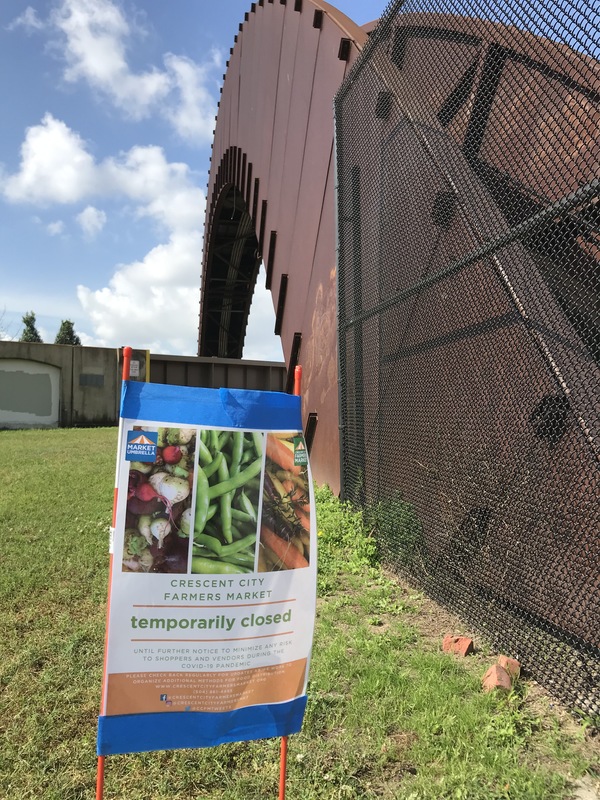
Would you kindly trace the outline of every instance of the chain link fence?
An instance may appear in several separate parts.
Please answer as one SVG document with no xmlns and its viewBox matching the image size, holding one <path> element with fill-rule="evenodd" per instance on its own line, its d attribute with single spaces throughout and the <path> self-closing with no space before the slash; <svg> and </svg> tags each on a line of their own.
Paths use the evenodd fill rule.
<svg viewBox="0 0 600 800">
<path fill-rule="evenodd" d="M 600 721 L 600 391 L 600 64 L 600 15 L 597 3 L 568 0 L 547 4 L 420 0 L 391 2 L 336 97 L 341 468 L 344 497 L 363 507 L 375 530 L 384 560 L 462 618 L 497 648 L 519 659 L 532 677 L 597 726 Z"/>
</svg>

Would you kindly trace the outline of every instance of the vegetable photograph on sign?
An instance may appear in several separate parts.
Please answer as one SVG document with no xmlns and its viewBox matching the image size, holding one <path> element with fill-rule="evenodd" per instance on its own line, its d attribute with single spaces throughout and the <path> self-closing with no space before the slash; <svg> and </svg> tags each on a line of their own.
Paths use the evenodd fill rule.
<svg viewBox="0 0 600 800">
<path fill-rule="evenodd" d="M 196 482 L 196 499 L 193 534 L 193 551 L 191 572 L 197 574 L 242 574 L 254 571 L 261 472 L 263 459 L 263 435 L 259 433 L 210 429 L 201 431 L 198 442 L 198 458 Z"/>
<path fill-rule="evenodd" d="M 126 572 L 186 573 L 188 567 L 190 518 L 194 472 L 196 433 L 194 428 L 159 428 L 153 430 L 137 426 L 129 433 L 126 454 L 129 467 L 122 570 Z"/>
<path fill-rule="evenodd" d="M 239 575 L 256 572 L 271 572 L 308 567 L 310 559 L 310 504 L 307 459 L 303 435 L 298 432 L 263 432 L 210 428 L 134 427 L 127 435 L 126 459 L 129 463 L 128 484 L 122 567 L 124 572 Z"/>
<path fill-rule="evenodd" d="M 266 464 L 264 480 L 258 572 L 267 572 L 308 567 L 310 558 L 310 509 L 309 486 L 306 453 L 303 438 L 296 433 L 267 433 L 266 438 Z"/>
</svg>

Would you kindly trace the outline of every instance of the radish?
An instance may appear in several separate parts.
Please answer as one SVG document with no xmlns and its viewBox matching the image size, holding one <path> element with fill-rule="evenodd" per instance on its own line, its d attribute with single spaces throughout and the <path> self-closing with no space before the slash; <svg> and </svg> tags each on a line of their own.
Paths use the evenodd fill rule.
<svg viewBox="0 0 600 800">
<path fill-rule="evenodd" d="M 138 520 L 138 528 L 139 532 L 143 535 L 147 542 L 151 545 L 153 541 L 152 534 L 151 525 L 152 521 L 152 517 L 148 515 L 141 515 Z"/>
<path fill-rule="evenodd" d="M 150 525 L 152 536 L 158 540 L 158 547 L 162 549 L 163 541 L 167 535 L 168 536 L 171 531 L 171 524 L 167 518 L 160 517 L 153 520 Z"/>
<path fill-rule="evenodd" d="M 149 482 L 168 507 L 175 503 L 185 500 L 190 494 L 190 487 L 188 481 L 165 472 L 158 472 L 150 476 Z"/>
<path fill-rule="evenodd" d="M 163 460 L 165 464 L 177 464 L 181 460 L 182 456 L 182 452 L 181 448 L 177 445 L 169 445 L 163 448 L 162 453 Z"/>
<path fill-rule="evenodd" d="M 192 523 L 191 508 L 186 508 L 183 512 L 180 519 L 179 525 L 181 533 L 189 537 Z"/>
</svg>

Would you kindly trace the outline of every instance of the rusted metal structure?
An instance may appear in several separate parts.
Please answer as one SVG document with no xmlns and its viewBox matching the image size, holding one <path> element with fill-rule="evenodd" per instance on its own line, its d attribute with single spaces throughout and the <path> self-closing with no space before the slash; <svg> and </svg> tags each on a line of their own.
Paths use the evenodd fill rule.
<svg viewBox="0 0 600 800">
<path fill-rule="evenodd" d="M 250 304 L 260 262 L 264 260 L 276 315 L 275 333 L 280 334 L 290 377 L 297 362 L 304 366 L 304 414 L 316 479 L 340 489 L 338 374 L 336 300 L 336 231 L 332 100 L 376 25 L 360 27 L 322 0 L 262 0 L 250 6 L 235 38 L 223 84 L 216 123 L 207 198 L 198 355 L 241 358 Z M 379 50 L 377 68 L 383 77 L 391 68 L 397 80 L 392 91 L 386 84 L 356 94 L 355 119 L 370 127 L 373 147 L 385 147 L 383 140 L 390 132 L 389 104 L 401 102 L 405 115 L 429 133 L 430 145 L 457 167 L 472 206 L 471 222 L 480 227 L 476 239 L 490 238 L 582 185 L 582 168 L 598 154 L 598 138 L 582 108 L 598 106 L 598 63 L 565 45 L 508 25 L 449 14 L 403 12 L 391 41 Z M 392 160 L 368 191 L 373 203 L 378 192 L 395 193 L 397 206 L 414 207 L 402 227 L 397 220 L 372 231 L 382 248 L 396 248 L 408 271 L 390 279 L 389 292 L 421 269 L 440 230 L 457 253 L 465 236 L 457 231 L 453 194 L 444 181 L 435 180 L 422 160 Z M 550 241 L 538 236 L 533 301 L 545 316 L 559 314 L 561 336 L 574 331 L 590 347 L 598 321 L 597 303 L 588 291 L 589 265 L 597 259 L 598 245 L 594 235 L 580 236 L 573 256 L 579 267 L 567 278 L 548 254 L 570 222 L 556 225 Z M 370 390 L 372 412 L 360 385 L 352 390 L 353 412 L 366 426 L 379 409 Z M 407 230 L 432 219 L 435 234 L 416 251 L 407 246 Z M 563 368 L 581 372 L 576 355 Z M 518 253 L 526 275 L 532 258 Z M 405 129 L 405 147 L 419 150 Z M 396 334 L 390 330 L 388 346 L 393 349 Z M 545 96 L 547 103 L 532 102 L 531 97 Z M 523 281 L 516 289 L 532 295 Z M 549 167 L 558 161 L 563 165 L 557 173 Z M 561 124 L 573 133 L 565 137 Z M 587 392 L 584 386 L 570 391 Z"/>
<path fill-rule="evenodd" d="M 240 359 L 254 286 L 263 258 L 276 312 L 275 332 L 281 336 L 289 376 L 298 362 L 303 365 L 303 390 L 306 435 L 312 442 L 312 462 L 315 479 L 339 489 L 338 376 L 336 337 L 336 255 L 334 202 L 333 97 L 366 40 L 367 33 L 336 9 L 321 0 L 262 0 L 250 6 L 235 38 L 221 92 L 212 153 L 207 202 L 201 296 L 199 355 Z"/>
<path fill-rule="evenodd" d="M 308 438 L 318 417 L 312 460 L 315 477 L 365 508 L 387 561 L 523 663 L 540 682 L 600 725 L 600 575 L 600 468 L 600 99 L 599 28 L 588 1 L 569 0 L 539 12 L 524 2 L 492 9 L 477 0 L 392 0 L 379 22 L 360 29 L 320 0 L 254 3 L 238 33 L 225 79 L 216 129 L 207 208 L 200 336 L 201 355 L 240 357 L 253 286 L 263 256 L 289 373 L 299 360 L 305 368 L 305 409 Z M 331 110 L 335 96 L 336 153 Z"/>
</svg>

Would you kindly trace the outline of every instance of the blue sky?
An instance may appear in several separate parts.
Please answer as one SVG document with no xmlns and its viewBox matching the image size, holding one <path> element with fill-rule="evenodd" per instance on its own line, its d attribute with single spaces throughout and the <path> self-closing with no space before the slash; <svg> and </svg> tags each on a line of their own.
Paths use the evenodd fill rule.
<svg viewBox="0 0 600 800">
<path fill-rule="evenodd" d="M 71 319 L 84 344 L 112 347 L 128 344 L 158 353 L 196 354 L 202 238 L 209 155 L 219 90 L 229 51 L 249 3 L 244 0 L 62 0 L 48 1 L 2 0 L 0 14 L 0 336 L 19 338 L 23 313 L 34 310 L 42 339 L 53 343 L 62 319 Z M 281 344 L 273 334 L 274 314 L 270 295 L 259 288 L 255 294 L 244 354 L 246 358 L 281 359 Z M 378 17 L 387 5 L 379 0 L 338 0 L 335 5 L 360 25 Z"/>
</svg>

